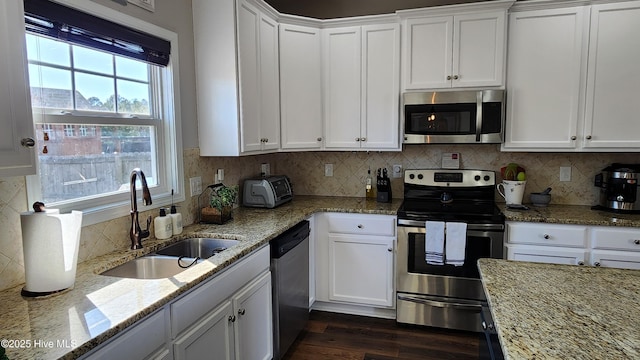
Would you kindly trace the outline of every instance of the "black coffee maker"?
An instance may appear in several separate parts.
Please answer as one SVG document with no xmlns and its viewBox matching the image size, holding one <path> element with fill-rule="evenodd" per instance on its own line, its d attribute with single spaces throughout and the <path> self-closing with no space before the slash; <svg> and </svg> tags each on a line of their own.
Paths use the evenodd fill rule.
<svg viewBox="0 0 640 360">
<path fill-rule="evenodd" d="M 600 188 L 599 204 L 593 207 L 594 209 L 618 212 L 636 213 L 640 213 L 640 202 L 638 198 L 638 180 L 640 177 L 640 164 L 625 164 L 615 163 L 602 170 L 603 171 L 595 176 L 595 186 Z"/>
</svg>

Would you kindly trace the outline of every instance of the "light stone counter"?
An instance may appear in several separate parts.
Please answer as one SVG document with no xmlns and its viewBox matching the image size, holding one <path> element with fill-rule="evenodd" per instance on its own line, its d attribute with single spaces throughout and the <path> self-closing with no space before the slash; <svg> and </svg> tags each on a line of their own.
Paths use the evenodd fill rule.
<svg viewBox="0 0 640 360">
<path fill-rule="evenodd" d="M 492 259 L 482 259 L 478 261 L 483 284 L 503 351 L 507 359 L 640 359 L 640 307 L 638 303 L 640 296 L 640 271 L 604 268 L 520 262 Z"/>
<path fill-rule="evenodd" d="M 261 209 L 239 208 L 233 211 L 233 220 L 223 225 L 196 225 L 185 227 L 183 234 L 168 240 L 143 241 L 144 250 L 122 250 L 79 264 L 74 288 L 50 297 L 38 299 L 27 299 L 20 296 L 21 286 L 0 292 L 0 339 L 17 340 L 5 351 L 9 359 L 72 359 L 80 356 L 169 302 L 173 299 L 257 249 L 266 245 L 269 241 L 300 221 L 317 212 L 341 212 L 395 215 L 403 200 L 395 199 L 392 203 L 384 204 L 359 198 L 296 196 L 293 201 L 274 209 Z M 134 258 L 153 251 L 172 242 L 195 235 L 213 237 L 232 238 L 241 240 L 239 244 L 168 279 L 147 280 L 127 279 L 103 276 L 98 274 Z"/>
<path fill-rule="evenodd" d="M 535 222 L 546 223 L 607 226 L 640 227 L 640 214 L 621 214 L 597 210 L 592 210 L 591 206 L 579 205 L 550 205 L 546 207 L 536 207 L 526 203 L 530 210 L 515 210 L 507 209 L 505 203 L 498 205 L 508 221 Z"/>
</svg>

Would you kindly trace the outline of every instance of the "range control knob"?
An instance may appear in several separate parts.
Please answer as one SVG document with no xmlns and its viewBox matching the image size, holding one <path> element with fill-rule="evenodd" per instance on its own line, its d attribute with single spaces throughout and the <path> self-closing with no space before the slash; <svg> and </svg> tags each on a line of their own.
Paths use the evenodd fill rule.
<svg viewBox="0 0 640 360">
<path fill-rule="evenodd" d="M 485 180 L 483 181 L 489 181 L 491 179 L 489 175 L 485 175 L 483 179 Z"/>
<path fill-rule="evenodd" d="M 418 174 L 418 179 L 422 180 L 424 178 L 423 174 Z"/>
<path fill-rule="evenodd" d="M 481 178 L 480 175 L 475 175 L 474 178 L 475 181 L 480 181 Z"/>
<path fill-rule="evenodd" d="M 414 174 L 410 174 L 409 177 L 410 179 L 414 179 L 415 177 L 415 175 Z"/>
</svg>

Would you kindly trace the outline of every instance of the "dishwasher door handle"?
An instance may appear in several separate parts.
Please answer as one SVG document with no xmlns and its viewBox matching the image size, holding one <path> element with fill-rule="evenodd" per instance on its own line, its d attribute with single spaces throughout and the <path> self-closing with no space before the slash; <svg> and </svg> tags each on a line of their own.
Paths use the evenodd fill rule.
<svg viewBox="0 0 640 360">
<path fill-rule="evenodd" d="M 482 305 L 480 305 L 456 302 L 447 302 L 435 300 L 420 296 L 397 295 L 398 300 L 402 300 L 430 306 L 434 307 L 443 308 L 453 308 L 459 310 L 469 311 L 478 313 L 482 311 Z"/>
</svg>

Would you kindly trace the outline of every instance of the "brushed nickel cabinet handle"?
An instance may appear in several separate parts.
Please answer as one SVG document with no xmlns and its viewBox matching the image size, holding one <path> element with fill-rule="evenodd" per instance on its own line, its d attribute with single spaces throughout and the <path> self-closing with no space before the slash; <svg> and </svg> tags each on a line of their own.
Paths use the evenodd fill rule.
<svg viewBox="0 0 640 360">
<path fill-rule="evenodd" d="M 229 315 L 228 320 L 230 322 L 235 322 L 236 320 L 236 319 L 235 315 Z"/>
<path fill-rule="evenodd" d="M 550 239 L 550 235 L 548 234 L 544 234 L 543 237 L 545 239 Z"/>
<path fill-rule="evenodd" d="M 635 241 L 634 239 L 634 244 L 639 245 L 640 245 L 640 239 L 636 239 Z"/>
<path fill-rule="evenodd" d="M 600 262 L 596 262 L 593 264 L 597 267 L 600 267 L 601 265 L 601 263 Z"/>
<path fill-rule="evenodd" d="M 21 145 L 26 148 L 33 148 L 35 145 L 35 140 L 32 138 L 25 138 L 21 139 Z"/>
<path fill-rule="evenodd" d="M 359 142 L 360 140 L 361 142 L 360 138 L 355 138 L 355 141 Z"/>
<path fill-rule="evenodd" d="M 360 141 L 365 142 L 366 141 L 366 137 L 362 137 L 361 136 Z"/>
<path fill-rule="evenodd" d="M 459 79 L 459 75 L 454 75 L 453 78 L 454 80 L 458 80 Z"/>
<path fill-rule="evenodd" d="M 318 137 L 317 140 L 318 141 L 322 141 L 322 137 Z"/>
<path fill-rule="evenodd" d="M 571 140 L 576 140 L 577 138 L 575 135 L 573 136 L 571 136 Z"/>
<path fill-rule="evenodd" d="M 577 264 L 581 266 L 584 265 L 584 261 L 578 261 L 578 263 Z"/>
<path fill-rule="evenodd" d="M 587 135 L 586 138 L 587 140 L 591 140 L 592 138 L 592 136 L 591 135 Z"/>
<path fill-rule="evenodd" d="M 356 226 L 360 229 L 363 229 L 365 227 L 361 224 L 360 224 Z"/>
<path fill-rule="evenodd" d="M 450 76 L 449 74 L 446 78 L 447 80 L 451 80 L 452 78 L 451 74 Z"/>
<path fill-rule="evenodd" d="M 239 309 L 238 312 L 239 315 L 245 315 L 246 310 L 244 309 Z"/>
</svg>

